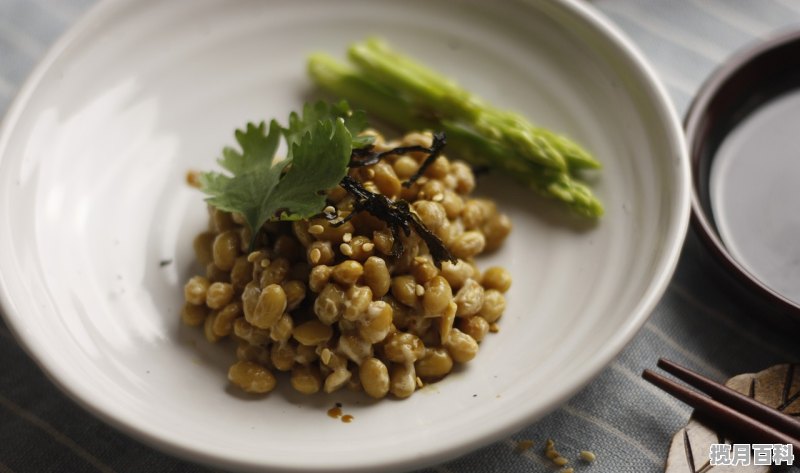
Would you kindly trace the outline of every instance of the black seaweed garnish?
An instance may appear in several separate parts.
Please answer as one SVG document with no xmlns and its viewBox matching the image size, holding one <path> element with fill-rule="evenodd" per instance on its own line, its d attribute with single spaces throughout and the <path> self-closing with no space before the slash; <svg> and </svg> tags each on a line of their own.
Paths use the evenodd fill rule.
<svg viewBox="0 0 800 473">
<path fill-rule="evenodd" d="M 458 260 L 453 257 L 442 241 L 426 227 L 417 215 L 411 211 L 409 204 L 403 200 L 392 201 L 384 195 L 371 192 L 366 189 L 356 180 L 349 176 L 345 176 L 340 184 L 347 192 L 355 198 L 353 211 L 340 221 L 330 224 L 334 226 L 339 226 L 350 220 L 358 212 L 365 211 L 386 223 L 392 233 L 393 239 L 392 256 L 399 256 L 403 250 L 400 234 L 401 230 L 408 237 L 412 228 L 425 242 L 436 265 L 441 266 L 441 261 L 449 261 L 455 264 Z M 326 218 L 330 218 L 329 214 L 325 214 Z"/>
<path fill-rule="evenodd" d="M 429 152 L 430 148 L 418 145 L 394 148 L 392 149 L 380 152 L 376 152 L 373 145 L 361 148 L 353 149 L 351 155 L 351 159 L 349 163 L 349 167 L 361 167 L 375 164 L 385 157 L 387 156 L 405 154 L 412 152 Z"/>
<path fill-rule="evenodd" d="M 409 188 L 423 175 L 426 170 L 439 156 L 446 143 L 446 134 L 443 132 L 436 132 L 433 136 L 433 141 L 431 147 L 426 149 L 426 152 L 430 154 L 421 165 L 416 173 L 410 177 L 407 181 L 403 182 L 404 187 Z"/>
<path fill-rule="evenodd" d="M 433 136 L 433 141 L 431 147 L 427 147 L 419 145 L 400 147 L 395 148 L 381 152 L 375 152 L 372 145 L 363 148 L 353 149 L 351 155 L 349 167 L 361 167 L 375 164 L 385 157 L 391 155 L 397 155 L 406 154 L 412 152 L 420 152 L 427 153 L 428 156 L 415 174 L 410 177 L 407 181 L 403 182 L 403 186 L 408 188 L 423 175 L 425 171 L 438 157 L 446 144 L 446 134 L 443 132 L 436 132 Z"/>
<path fill-rule="evenodd" d="M 330 225 L 337 227 L 348 221 L 359 212 L 365 211 L 386 223 L 393 235 L 393 244 L 391 255 L 397 257 L 404 251 L 400 235 L 400 230 L 408 237 L 412 228 L 426 244 L 436 265 L 441 266 L 441 261 L 457 262 L 441 240 L 427 228 L 417 215 L 411 211 L 409 203 L 400 199 L 393 201 L 384 195 L 370 192 L 357 181 L 349 176 L 345 176 L 339 185 L 355 198 L 353 211 L 343 219 Z M 446 143 L 446 135 L 443 131 L 434 133 L 431 147 L 416 145 L 395 148 L 381 152 L 375 152 L 372 145 L 351 150 L 350 168 L 374 165 L 386 156 L 405 154 L 412 152 L 421 152 L 429 154 L 416 173 L 403 183 L 404 187 L 409 188 L 439 156 Z M 327 208 L 320 215 L 331 221 L 338 219 L 338 211 Z"/>
</svg>

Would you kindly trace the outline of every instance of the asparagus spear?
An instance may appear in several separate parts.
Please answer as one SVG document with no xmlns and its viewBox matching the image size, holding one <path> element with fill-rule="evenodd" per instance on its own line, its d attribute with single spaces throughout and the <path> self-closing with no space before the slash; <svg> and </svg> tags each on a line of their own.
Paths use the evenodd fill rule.
<svg viewBox="0 0 800 473">
<path fill-rule="evenodd" d="M 310 75 L 318 84 L 332 93 L 368 110 L 398 128 L 441 129 L 448 134 L 450 147 L 462 157 L 476 164 L 482 164 L 505 171 L 527 186 L 544 195 L 563 201 L 580 214 L 596 218 L 604 213 L 602 205 L 586 186 L 573 179 L 568 173 L 568 168 L 599 167 L 598 163 L 579 147 L 568 140 L 545 130 L 534 128 L 520 116 L 500 111 L 482 112 L 481 108 L 490 108 L 478 99 L 449 81 L 410 61 L 407 70 L 402 68 L 398 71 L 402 76 L 391 75 L 391 79 L 379 78 L 339 62 L 325 54 L 314 54 L 309 59 L 308 66 Z M 536 160 L 530 157 L 530 148 L 504 136 L 510 128 L 518 131 L 510 136 L 528 133 L 533 139 L 538 154 Z M 474 124 L 477 118 L 492 115 L 492 120 L 478 125 Z M 394 53 L 386 52 L 388 58 L 400 61 Z M 558 160 L 569 165 L 557 165 Z"/>
<path fill-rule="evenodd" d="M 308 57 L 308 73 L 316 83 L 333 94 L 370 111 L 370 114 L 377 116 L 395 126 L 421 129 L 430 128 L 435 125 L 435 121 L 424 119 L 422 115 L 415 114 L 410 104 L 403 98 L 392 90 L 373 80 L 367 78 L 351 67 L 336 60 L 325 54 L 317 53 Z"/>
<path fill-rule="evenodd" d="M 579 182 L 566 173 L 553 170 L 540 165 L 513 158 L 511 153 L 500 144 L 490 141 L 470 130 L 447 121 L 440 123 L 449 137 L 448 144 L 460 156 L 474 164 L 481 164 L 500 169 L 522 184 L 546 196 L 557 199 L 565 203 L 576 212 L 587 217 L 595 218 L 601 216 L 604 212 L 602 204 L 585 184 Z"/>
<path fill-rule="evenodd" d="M 469 123 L 480 133 L 502 142 L 517 150 L 520 156 L 548 167 L 564 170 L 568 166 L 572 168 L 599 168 L 600 164 L 579 146 L 544 129 L 534 126 L 519 114 L 497 109 L 436 72 L 393 50 L 380 39 L 373 38 L 353 45 L 348 49 L 348 57 L 366 75 L 398 91 L 406 93 L 417 106 L 435 106 L 437 115 Z"/>
</svg>

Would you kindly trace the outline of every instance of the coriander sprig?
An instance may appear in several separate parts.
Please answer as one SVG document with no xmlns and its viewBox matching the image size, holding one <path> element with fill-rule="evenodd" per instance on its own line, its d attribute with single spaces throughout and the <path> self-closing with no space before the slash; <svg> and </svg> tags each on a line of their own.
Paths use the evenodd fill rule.
<svg viewBox="0 0 800 473">
<path fill-rule="evenodd" d="M 331 105 L 321 101 L 305 105 L 302 116 L 292 113 L 288 127 L 283 127 L 275 120 L 271 121 L 268 130 L 264 121 L 257 125 L 248 123 L 244 130 L 236 130 L 235 134 L 240 150 L 226 146 L 218 162 L 229 173 L 209 172 L 200 175 L 200 188 L 209 195 L 207 202 L 224 211 L 240 213 L 250 228 L 254 239 L 262 225 L 268 221 L 306 219 L 318 214 L 325 205 L 325 191 L 337 185 L 346 174 L 354 145 L 365 146 L 371 143 L 371 137 L 355 136 L 366 128 L 366 121 L 362 112 L 351 112 L 346 102 Z M 281 137 L 285 138 L 288 148 L 287 158 L 276 162 L 276 153 Z"/>
</svg>

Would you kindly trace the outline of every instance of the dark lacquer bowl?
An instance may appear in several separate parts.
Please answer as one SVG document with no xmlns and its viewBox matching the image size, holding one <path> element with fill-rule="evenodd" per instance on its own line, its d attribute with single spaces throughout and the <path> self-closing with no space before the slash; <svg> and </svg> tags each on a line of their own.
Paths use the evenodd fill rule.
<svg viewBox="0 0 800 473">
<path fill-rule="evenodd" d="M 717 70 L 701 88 L 687 113 L 684 123 L 693 171 L 692 222 L 694 229 L 725 274 L 730 276 L 736 295 L 756 304 L 756 314 L 800 333 L 800 31 L 783 34 L 737 54 Z"/>
</svg>

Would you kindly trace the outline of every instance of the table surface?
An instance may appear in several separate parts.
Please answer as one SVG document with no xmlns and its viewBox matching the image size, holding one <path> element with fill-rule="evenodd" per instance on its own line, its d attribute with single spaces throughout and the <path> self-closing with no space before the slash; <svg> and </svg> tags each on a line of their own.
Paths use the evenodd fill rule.
<svg viewBox="0 0 800 473">
<path fill-rule="evenodd" d="M 576 472 L 663 472 L 671 436 L 687 422 L 690 409 L 640 379 L 642 369 L 653 367 L 659 357 L 668 357 L 721 381 L 737 373 L 758 371 L 774 364 L 800 360 L 800 345 L 796 339 L 773 330 L 752 316 L 759 309 L 747 308 L 731 298 L 714 273 L 703 261 L 704 249 L 690 232 L 673 280 L 647 323 L 629 345 L 596 379 L 559 409 L 508 438 L 450 462 L 424 470 L 428 472 L 551 472 L 557 470 L 540 452 L 546 438 L 554 439 L 563 455 L 575 459 L 579 450 L 592 449 L 599 457 L 593 465 L 576 464 Z M 60 471 L 140 472 L 145 471 L 195 472 L 216 471 L 160 453 L 101 423 L 66 398 L 50 383 L 16 343 L 7 328 L 0 321 L 0 473 Z M 743 46 L 785 30 L 800 27 L 800 0 L 599 0 L 592 2 L 634 41 L 662 79 L 679 115 L 683 115 L 697 89 L 717 65 Z M 96 1 L 92 0 L 0 0 L 0 116 L 4 113 L 23 81 L 51 44 Z M 519 440 L 534 440 L 536 447 L 520 453 L 514 448 Z"/>
</svg>

